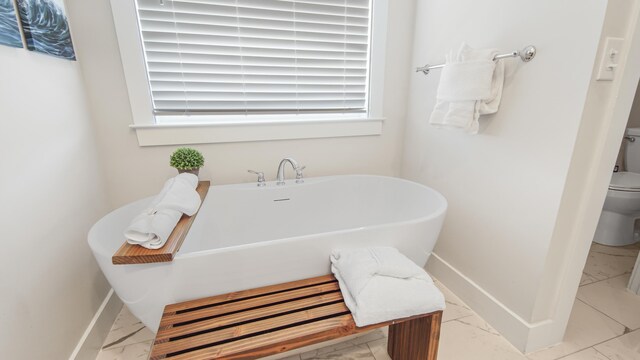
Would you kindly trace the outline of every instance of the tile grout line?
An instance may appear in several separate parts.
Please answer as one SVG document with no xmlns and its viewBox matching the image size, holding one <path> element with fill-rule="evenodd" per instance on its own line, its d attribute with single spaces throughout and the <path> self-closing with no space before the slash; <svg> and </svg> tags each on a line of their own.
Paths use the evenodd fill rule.
<svg viewBox="0 0 640 360">
<path fill-rule="evenodd" d="M 599 351 L 594 347 L 597 345 L 599 345 L 603 343 L 603 342 L 596 344 L 569 354 L 561 356 L 561 357 L 553 359 L 551 360 L 561 360 L 573 355 L 574 355 L 580 352 L 588 349 L 591 348 L 599 354 L 603 356 L 605 358 L 609 360 L 614 360 Z M 617 337 L 610 339 L 605 341 L 605 342 L 617 338 Z"/>
<path fill-rule="evenodd" d="M 623 276 L 631 274 L 633 272 L 625 272 L 625 273 L 613 276 L 606 279 L 600 280 L 596 282 L 600 282 L 602 281 L 615 279 Z M 583 286 L 587 286 L 597 283 L 595 282 L 593 283 L 592 283 L 584 285 Z M 582 286 L 578 286 L 581 287 L 583 287 Z"/>
<path fill-rule="evenodd" d="M 615 336 L 615 337 L 605 340 L 590 346 L 571 353 L 563 356 L 559 358 L 551 359 L 552 360 L 560 360 L 567 357 L 575 354 L 581 351 L 583 351 L 587 349 L 592 348 L 598 353 L 605 357 L 607 359 L 612 360 L 616 360 L 607 356 L 594 347 L 601 345 L 605 343 L 619 338 L 628 334 L 628 333 L 630 333 L 625 331 L 623 334 Z M 625 326 L 625 330 L 630 328 Z M 631 330 L 630 332 L 637 331 L 635 330 Z"/>
<path fill-rule="evenodd" d="M 586 284 L 578 286 L 579 287 L 581 287 L 597 283 L 607 280 L 612 279 L 615 277 L 626 274 L 626 271 L 624 274 L 620 274 L 611 276 L 608 276 L 603 279 L 600 279 L 596 278 L 596 275 L 591 274 L 583 270 L 582 271 L 583 274 L 586 274 L 590 276 L 594 279 L 596 280 L 596 281 Z"/>
<path fill-rule="evenodd" d="M 624 327 L 626 332 L 626 329 L 628 329 L 628 327 L 605 313 L 585 301 L 582 300 L 576 297 L 576 300 L 581 302 L 591 308 L 610 319 L 616 323 Z M 625 332 L 623 332 L 623 334 L 617 336 L 621 336 L 625 334 Z"/>
<path fill-rule="evenodd" d="M 587 286 L 618 277 L 632 273 L 633 269 L 630 271 L 626 271 L 622 274 L 620 274 L 604 278 L 605 279 L 597 279 L 597 280 L 587 284 L 579 285 L 579 289 L 581 287 Z M 583 274 L 585 274 L 593 278 L 595 278 L 595 276 L 583 270 Z"/>
<path fill-rule="evenodd" d="M 603 281 L 611 280 L 616 278 L 631 274 L 633 273 L 633 269 L 630 271 L 625 271 L 624 273 L 620 274 L 605 278 L 606 279 L 597 280 L 593 282 L 587 284 L 579 285 L 579 288 L 581 288 L 599 283 Z M 583 273 L 593 277 L 593 276 L 583 271 Z"/>
<path fill-rule="evenodd" d="M 609 280 L 607 279 L 603 279 L 601 280 L 597 280 L 593 282 L 581 285 L 579 285 L 579 288 L 587 286 L 598 283 L 602 281 Z"/>
<path fill-rule="evenodd" d="M 628 327 L 624 325 L 613 319 L 596 308 L 585 302 L 577 298 L 576 300 L 581 302 L 591 308 L 604 315 L 608 318 L 612 320 L 625 328 L 625 332 L 619 335 L 612 337 L 587 347 L 583 348 L 571 353 L 562 356 L 553 360 L 560 360 L 569 356 L 573 355 L 577 353 L 585 350 L 589 348 L 593 348 L 597 352 L 604 356 L 606 359 L 613 360 L 607 356 L 596 349 L 595 346 L 597 346 L 607 342 L 618 338 L 623 336 L 627 334 L 626 330 Z"/>
<path fill-rule="evenodd" d="M 370 344 L 370 342 L 368 343 L 366 343 L 367 348 L 368 347 L 370 352 L 372 356 L 375 360 L 379 360 L 378 359 L 375 355 L 373 349 Z M 376 339 L 375 341 L 377 341 Z"/>
<path fill-rule="evenodd" d="M 495 330 L 490 324 L 480 317 L 478 316 L 489 328 L 490 329 L 485 329 L 478 326 L 475 326 L 470 323 L 465 322 L 461 320 L 467 317 L 465 317 L 454 320 L 464 325 L 472 327 L 491 335 L 503 337 L 500 333 Z M 494 332 L 490 331 L 492 330 L 496 331 Z"/>
<path fill-rule="evenodd" d="M 615 360 L 611 358 L 594 347 L 592 347 L 596 353 L 607 359 L 611 360 Z M 621 334 L 620 336 L 622 336 Z"/>
<path fill-rule="evenodd" d="M 599 254 L 612 256 L 617 257 L 629 257 L 636 258 L 639 256 L 639 252 L 636 252 L 634 247 L 633 249 L 624 249 L 636 253 L 634 254 L 620 254 L 622 255 L 615 254 L 611 254 L 604 252 L 591 249 L 589 251 L 589 255 L 596 253 Z M 597 283 L 606 280 L 614 278 L 619 276 L 624 275 L 631 272 L 624 271 L 626 272 L 623 274 L 616 275 L 612 276 L 608 276 L 604 279 L 597 280 L 593 282 L 588 284 L 580 285 L 579 287 L 585 286 Z M 583 268 L 583 273 L 593 278 L 595 278 L 596 277 L 588 272 Z M 589 260 L 589 259 L 588 258 L 585 264 L 585 268 Z"/>
<path fill-rule="evenodd" d="M 142 327 L 135 331 L 116 340 L 108 344 L 102 346 L 101 350 L 105 350 L 108 349 L 113 346 L 121 343 L 125 341 L 136 334 L 146 328 L 143 325 Z M 128 345 L 123 345 L 126 346 Z"/>
<path fill-rule="evenodd" d="M 454 321 L 475 315 L 478 315 L 474 313 L 475 314 L 461 316 L 456 318 L 449 319 L 441 322 L 443 324 Z M 484 322 L 484 319 L 483 320 Z"/>
</svg>

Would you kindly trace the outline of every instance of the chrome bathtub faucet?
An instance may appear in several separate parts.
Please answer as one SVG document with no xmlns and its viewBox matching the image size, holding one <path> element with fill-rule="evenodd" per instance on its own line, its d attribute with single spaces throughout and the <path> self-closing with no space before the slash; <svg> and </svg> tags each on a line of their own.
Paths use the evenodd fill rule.
<svg viewBox="0 0 640 360">
<path fill-rule="evenodd" d="M 292 158 L 284 158 L 279 164 L 277 172 L 277 178 L 276 185 L 285 185 L 285 179 L 284 170 L 286 163 L 290 163 L 296 173 L 296 183 L 304 183 L 302 170 L 307 166 L 302 166 L 302 167 L 298 165 L 297 161 Z"/>
</svg>

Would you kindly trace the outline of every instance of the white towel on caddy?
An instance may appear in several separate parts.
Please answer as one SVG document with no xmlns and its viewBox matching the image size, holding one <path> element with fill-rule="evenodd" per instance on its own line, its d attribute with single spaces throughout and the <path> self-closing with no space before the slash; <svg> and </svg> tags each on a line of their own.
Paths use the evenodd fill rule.
<svg viewBox="0 0 640 360">
<path fill-rule="evenodd" d="M 202 200 L 196 190 L 198 179 L 196 175 L 188 173 L 183 173 L 166 181 L 162 190 L 152 201 L 146 209 L 140 214 L 134 218 L 129 226 L 125 231 L 125 236 L 129 244 L 139 245 L 149 249 L 158 249 L 164 246 L 168 238 L 182 216 L 184 214 L 191 216 L 196 213 L 199 208 Z"/>
<path fill-rule="evenodd" d="M 437 311 L 445 309 L 445 302 L 444 297 L 427 273 L 420 267 L 403 255 L 397 249 L 390 247 L 372 247 L 368 248 L 334 250 L 331 255 L 332 271 L 338 280 L 346 304 L 353 316 L 357 326 L 362 327 L 368 325 Z"/>
<path fill-rule="evenodd" d="M 463 43 L 456 56 L 449 55 L 442 72 L 437 95 L 437 101 L 429 121 L 431 125 L 441 128 L 458 129 L 474 134 L 478 133 L 479 127 L 478 119 L 480 115 L 496 113 L 500 104 L 504 81 L 504 62 L 492 60 L 499 51 L 495 49 L 473 49 Z"/>
</svg>

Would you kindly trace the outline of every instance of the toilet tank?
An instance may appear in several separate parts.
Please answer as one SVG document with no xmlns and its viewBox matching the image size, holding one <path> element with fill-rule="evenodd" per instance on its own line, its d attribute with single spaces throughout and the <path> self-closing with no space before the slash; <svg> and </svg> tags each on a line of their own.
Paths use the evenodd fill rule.
<svg viewBox="0 0 640 360">
<path fill-rule="evenodd" d="M 625 158 L 626 170 L 632 172 L 636 173 L 640 173 L 640 128 L 627 128 L 626 131 L 625 136 L 630 137 L 635 141 L 626 140 L 625 153 Z"/>
</svg>

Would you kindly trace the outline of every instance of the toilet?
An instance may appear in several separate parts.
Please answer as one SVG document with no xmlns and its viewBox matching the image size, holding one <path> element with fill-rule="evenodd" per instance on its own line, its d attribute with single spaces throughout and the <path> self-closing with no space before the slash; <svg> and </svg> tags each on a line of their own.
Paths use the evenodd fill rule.
<svg viewBox="0 0 640 360">
<path fill-rule="evenodd" d="M 593 241 L 600 244 L 612 246 L 621 246 L 633 244 L 639 240 L 634 233 L 634 221 L 640 217 L 640 128 L 627 128 L 625 136 L 625 157 L 626 171 L 613 173 L 606 198 Z"/>
</svg>

